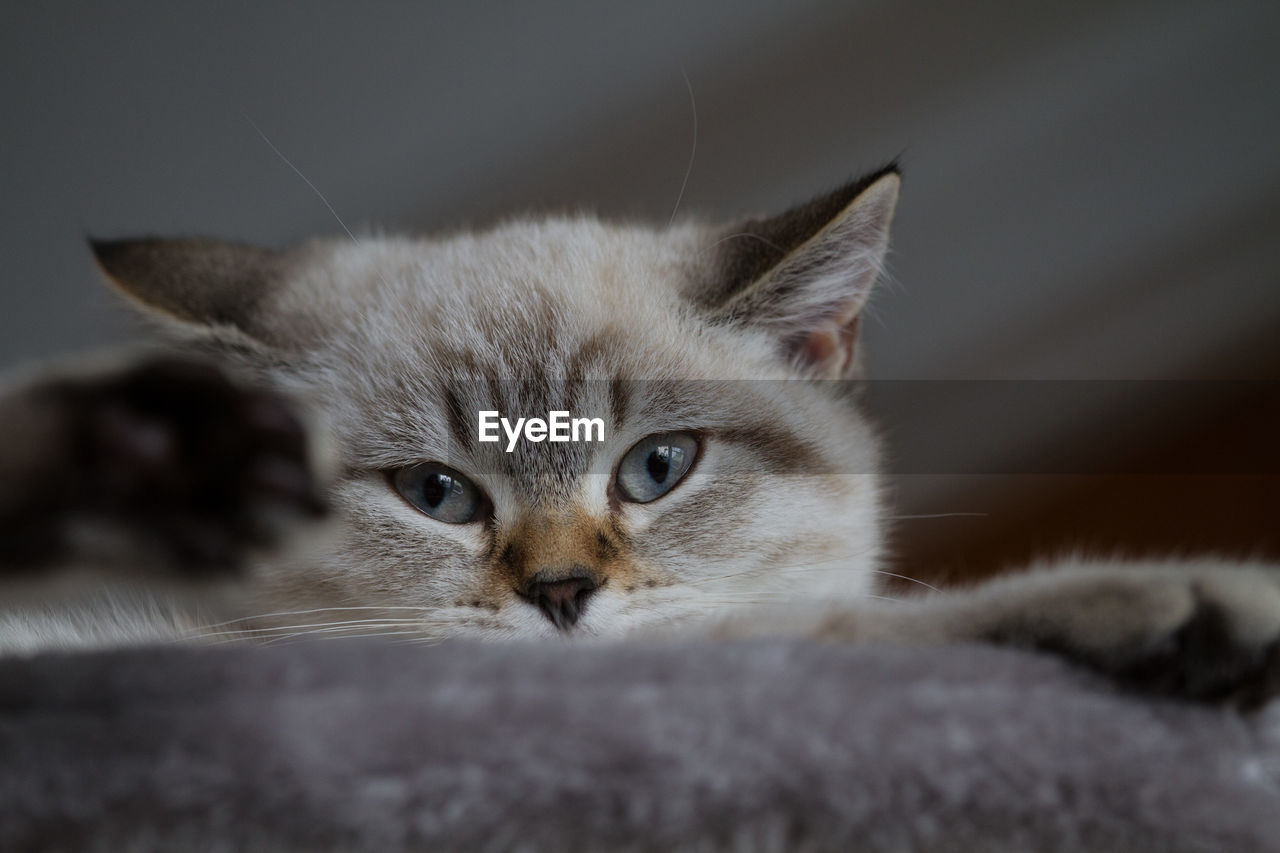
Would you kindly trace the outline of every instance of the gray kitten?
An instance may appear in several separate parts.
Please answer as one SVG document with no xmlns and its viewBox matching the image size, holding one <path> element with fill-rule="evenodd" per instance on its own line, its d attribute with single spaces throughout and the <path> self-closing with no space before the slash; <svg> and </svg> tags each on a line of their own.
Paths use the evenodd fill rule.
<svg viewBox="0 0 1280 853">
<path fill-rule="evenodd" d="M 857 403 L 859 317 L 883 264 L 900 178 L 891 166 L 774 218 L 659 228 L 606 224 L 589 217 L 516 220 L 487 231 L 426 239 L 324 240 L 279 252 L 200 240 L 142 240 L 93 244 L 109 281 L 156 319 L 186 351 L 212 356 L 237 379 L 181 362 L 146 362 L 29 381 L 7 397 L 0 524 L 9 544 L 0 554 L 10 567 L 218 569 L 253 563 L 230 603 L 234 624 L 135 586 L 52 605 L 24 599 L 0 616 L 0 650 L 182 638 L 390 635 L 421 639 L 622 637 L 670 632 L 722 636 L 774 634 L 905 643 L 996 642 L 1054 651 L 1148 689 L 1202 699 L 1257 703 L 1273 690 L 1280 625 L 1280 585 L 1262 568 L 1219 565 L 1060 565 L 960 592 L 894 604 L 876 596 L 885 534 L 877 475 L 879 444 Z M 267 553 L 290 518 L 319 512 L 302 431 L 279 401 L 291 399 L 331 442 L 326 493 L 333 519 Z M 588 440 L 555 440 L 554 412 L 600 424 Z M 486 412 L 498 439 L 484 441 Z"/>
</svg>

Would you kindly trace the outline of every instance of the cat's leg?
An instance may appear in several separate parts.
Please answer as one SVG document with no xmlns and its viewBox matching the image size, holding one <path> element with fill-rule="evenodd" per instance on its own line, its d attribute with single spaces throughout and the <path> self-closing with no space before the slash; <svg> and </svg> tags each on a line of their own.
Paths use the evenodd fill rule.
<svg viewBox="0 0 1280 853">
<path fill-rule="evenodd" d="M 774 619 L 759 613 L 729 618 L 718 629 L 722 637 L 779 633 L 851 641 L 935 646 L 961 642 L 993 643 L 1056 654 L 1111 677 L 1124 686 L 1149 693 L 1253 708 L 1280 692 L 1280 569 L 1202 562 L 1084 564 L 1042 569 L 999 579 L 972 589 L 940 594 L 891 606 L 850 606 L 788 613 Z"/>
<path fill-rule="evenodd" d="M 285 403 L 271 394 L 238 386 L 209 364 L 160 355 L 103 370 L 71 372 L 27 383 L 0 398 L 0 575 L 31 578 L 61 567 L 124 572 L 204 574 L 235 571 L 251 550 L 271 544 L 291 520 L 320 513 L 322 507 L 308 462 L 306 441 L 302 428 Z"/>
</svg>

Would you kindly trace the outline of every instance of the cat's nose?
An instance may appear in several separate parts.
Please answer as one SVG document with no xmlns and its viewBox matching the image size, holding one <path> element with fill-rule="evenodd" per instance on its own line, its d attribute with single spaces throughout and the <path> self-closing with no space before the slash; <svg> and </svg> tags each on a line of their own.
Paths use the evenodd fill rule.
<svg viewBox="0 0 1280 853">
<path fill-rule="evenodd" d="M 538 606 L 545 616 L 560 630 L 567 630 L 576 624 L 586 605 L 587 600 L 599 585 L 590 572 L 584 569 L 576 569 L 568 573 L 554 575 L 541 572 L 534 576 L 524 592 L 525 597 Z"/>
</svg>

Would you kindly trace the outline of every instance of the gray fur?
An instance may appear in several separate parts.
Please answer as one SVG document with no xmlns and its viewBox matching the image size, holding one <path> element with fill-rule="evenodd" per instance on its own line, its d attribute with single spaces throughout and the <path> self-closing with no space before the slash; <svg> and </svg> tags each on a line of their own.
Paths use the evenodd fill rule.
<svg viewBox="0 0 1280 853">
<path fill-rule="evenodd" d="M 256 850 L 795 851 L 1088 851 L 1094 853 L 1280 850 L 1280 719 L 1275 710 L 1249 719 L 1193 706 L 1136 700 L 1050 658 L 969 645 L 928 651 L 806 643 L 681 646 L 536 644 L 413 648 L 340 642 L 275 648 L 159 649 L 0 661 L 0 850 Z"/>
</svg>

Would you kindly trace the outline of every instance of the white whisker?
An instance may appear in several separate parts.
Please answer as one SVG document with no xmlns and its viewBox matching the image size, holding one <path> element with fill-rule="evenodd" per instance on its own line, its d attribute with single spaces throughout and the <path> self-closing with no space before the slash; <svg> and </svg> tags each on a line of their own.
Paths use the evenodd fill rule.
<svg viewBox="0 0 1280 853">
<path fill-rule="evenodd" d="M 419 634 L 419 631 L 388 631 L 357 634 L 346 634 L 339 636 L 310 636 L 309 639 L 345 639 L 368 638 L 413 635 Z M 275 645 L 284 644 L 321 632 L 298 632 L 300 633 L 275 638 L 265 641 L 260 645 Z"/>
<path fill-rule="evenodd" d="M 252 615 L 215 623 L 199 626 L 196 630 L 208 629 L 278 617 L 306 615 L 334 611 L 363 610 L 385 611 L 392 610 L 407 610 L 425 613 L 431 612 L 432 608 L 421 606 L 393 605 L 364 605 L 362 606 L 338 606 L 286 611 L 279 611 Z"/>
<path fill-rule="evenodd" d="M 304 175 L 279 149 L 247 113 L 242 112 L 241 114 L 273 152 L 311 189 L 354 243 L 360 246 L 360 241 L 348 227 L 324 195 L 313 182 Z"/>
<path fill-rule="evenodd" d="M 213 631 L 191 634 L 195 638 L 204 638 L 220 636 L 241 636 L 247 638 L 255 638 L 260 635 L 290 631 L 309 628 L 330 629 L 360 628 L 374 626 L 396 626 L 419 625 L 422 621 L 414 619 L 370 619 L 366 620 L 354 620 L 342 622 L 327 622 L 293 625 L 258 627 L 249 627 L 218 631 Z"/>
<path fill-rule="evenodd" d="M 901 574 L 882 570 L 873 570 L 875 573 L 897 578 L 918 584 L 936 592 L 942 592 L 938 588 L 924 581 Z"/>
<path fill-rule="evenodd" d="M 761 235 L 748 232 L 741 232 L 727 235 L 719 239 L 707 246 L 707 251 L 731 239 L 742 238 L 749 238 L 754 239 L 776 250 L 781 254 L 785 254 L 785 249 L 776 243 L 767 239 Z"/>
<path fill-rule="evenodd" d="M 353 243 L 358 246 L 363 245 L 359 239 L 346 224 L 326 197 L 318 188 L 270 139 L 251 117 L 242 110 L 241 114 L 268 146 L 312 191 L 317 196 Z M 375 272 L 382 284 L 387 285 L 387 281 L 380 267 L 375 267 Z"/>
<path fill-rule="evenodd" d="M 673 224 L 690 178 L 696 152 L 698 133 L 698 122 L 696 106 L 693 89 L 686 71 L 682 68 L 682 74 L 689 94 L 693 123 L 693 139 L 687 167 L 675 205 L 668 223 L 668 228 Z"/>
</svg>

